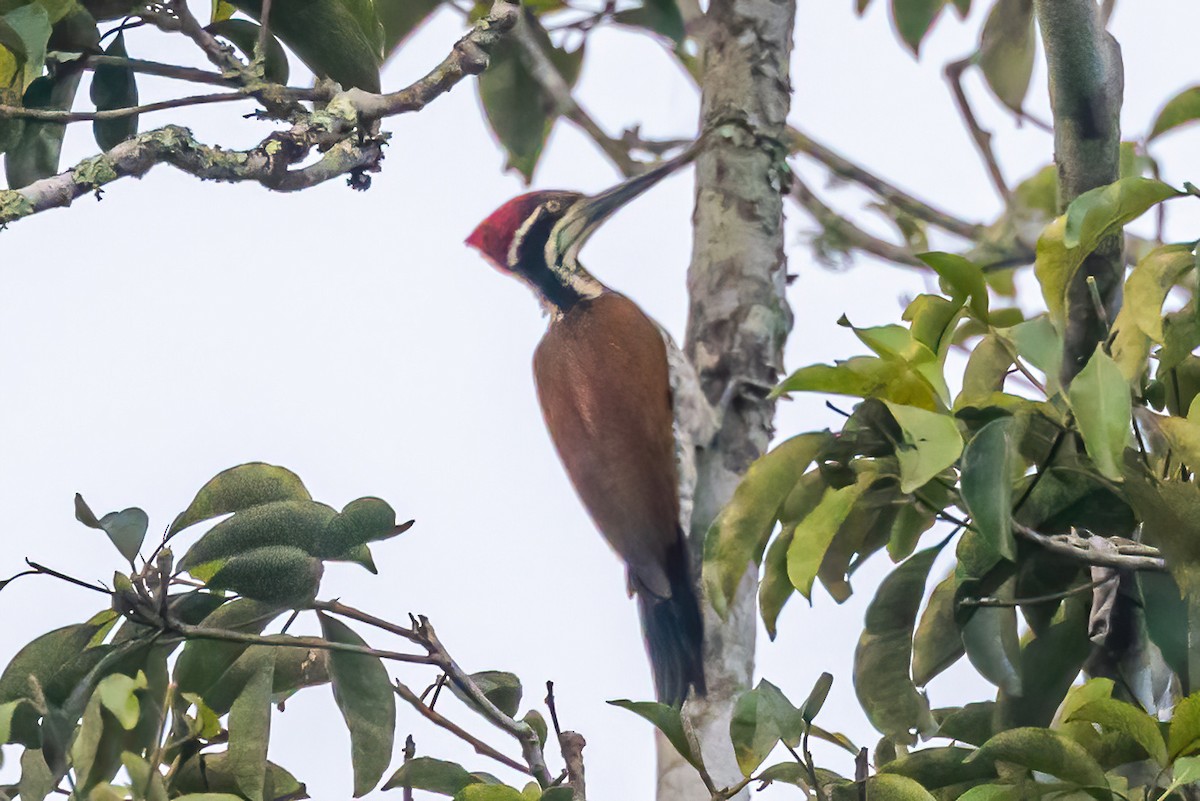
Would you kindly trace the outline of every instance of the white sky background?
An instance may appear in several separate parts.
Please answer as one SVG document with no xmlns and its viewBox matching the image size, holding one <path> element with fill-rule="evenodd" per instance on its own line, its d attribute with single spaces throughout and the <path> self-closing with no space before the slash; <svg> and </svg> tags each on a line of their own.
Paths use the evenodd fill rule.
<svg viewBox="0 0 1200 801">
<path fill-rule="evenodd" d="M 0 515 L 4 522 L 0 577 L 20 571 L 25 555 L 83 578 L 109 579 L 122 562 L 103 536 L 73 521 L 72 494 L 81 491 L 98 513 L 139 504 L 161 531 L 208 477 L 239 462 L 262 460 L 295 469 L 318 500 L 338 506 L 368 493 L 387 499 L 415 528 L 374 549 L 380 577 L 340 564 L 328 569 L 322 593 L 394 620 L 424 612 L 464 668 L 513 670 L 525 680 L 527 701 L 541 703 L 543 681 L 554 679 L 563 726 L 585 734 L 589 788 L 594 799 L 651 798 L 654 749 L 649 725 L 604 700 L 653 696 L 633 604 L 625 598 L 622 568 L 591 527 L 551 450 L 534 397 L 529 360 L 545 324 L 526 288 L 495 273 L 460 243 L 476 222 L 523 186 L 501 170 L 503 159 L 484 126 L 469 80 L 419 113 L 386 121 L 395 138 L 371 191 L 359 194 L 336 182 L 289 197 L 255 187 L 205 184 L 161 166 L 143 181 L 124 180 L 106 189 L 105 198 L 19 222 L 0 235 Z M 1000 209 L 941 78 L 942 65 L 971 51 L 986 2 L 965 25 L 947 12 L 916 63 L 895 38 L 882 0 L 860 21 L 847 0 L 801 1 L 793 67 L 793 121 L 813 136 L 964 219 L 989 220 Z M 583 258 L 596 276 L 631 296 L 681 341 L 686 313 L 685 273 L 690 251 L 691 175 L 675 176 L 615 218 L 589 246 Z M 805 245 L 811 225 L 789 204 L 788 245 L 796 326 L 786 355 L 788 369 L 856 354 L 862 347 L 834 322 L 844 312 L 858 325 L 891 322 L 925 281 L 913 273 L 860 258 L 852 271 L 836 272 L 814 265 Z M 877 739 L 854 700 L 849 667 L 870 590 L 890 565 L 881 553 L 855 578 L 856 596 L 839 608 L 819 589 L 812 609 L 796 598 L 781 617 L 779 641 L 759 647 L 759 670 L 798 703 L 825 669 L 838 677 L 820 722 L 872 747 Z M 668 55 L 647 38 L 608 28 L 592 35 L 579 99 L 610 132 L 640 122 L 647 137 L 691 135 L 697 115 L 698 95 Z M 1126 137 L 1146 130 L 1161 101 L 1197 79 L 1193 48 L 1200 7 L 1184 0 L 1124 1 L 1111 25 L 1126 52 Z M 296 773 L 318 800 L 350 796 L 349 743 L 328 689 L 302 691 L 275 720 L 270 756 Z M 0 664 L 36 634 L 89 617 L 102 598 L 50 580 L 24 579 L 0 594 Z M 568 123 L 559 123 L 534 182 L 536 187 L 597 190 L 618 180 L 602 155 Z M 1051 137 L 1028 126 L 1017 131 L 972 73 L 967 84 L 1013 183 L 1051 160 Z M 268 124 L 240 119 L 247 107 L 215 106 L 143 118 L 142 129 L 179 120 L 208 142 L 247 147 L 267 134 Z M 461 19 L 444 12 L 404 48 L 385 73 L 385 88 L 399 88 L 437 63 L 461 32 Z M 397 741 L 412 731 L 420 754 L 460 759 L 470 768 L 515 778 L 402 708 Z M 840 424 L 815 396 L 781 405 L 777 428 L 783 435 Z M 930 686 L 935 706 L 982 698 L 990 693 L 962 664 Z M 1173 134 L 1154 146 L 1174 183 L 1197 179 L 1187 155 L 1198 133 Z M 174 61 L 179 55 L 162 36 L 134 34 L 130 55 Z M 448 700 L 443 710 L 516 757 L 520 751 Z M 89 130 L 81 125 L 68 136 L 64 166 L 94 152 Z M 803 170 L 815 188 L 851 210 L 862 206 L 861 194 L 827 188 L 818 171 Z M 1034 113 L 1049 117 L 1041 64 L 1029 100 Z M 827 766 L 851 773 L 850 759 L 824 751 Z M 434 675 L 407 669 L 405 681 L 422 688 Z M 1178 238 L 1197 237 L 1194 217 L 1173 229 Z M 143 83 L 144 101 L 175 87 Z M 16 776 L 12 747 L 0 781 Z"/>
</svg>

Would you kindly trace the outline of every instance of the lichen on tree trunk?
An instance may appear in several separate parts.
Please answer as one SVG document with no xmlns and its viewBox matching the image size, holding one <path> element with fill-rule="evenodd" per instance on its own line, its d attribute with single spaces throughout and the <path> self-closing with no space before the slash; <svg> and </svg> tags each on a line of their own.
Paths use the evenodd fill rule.
<svg viewBox="0 0 1200 801">
<path fill-rule="evenodd" d="M 689 536 L 697 567 L 704 534 L 749 464 L 765 451 L 773 431 L 774 404 L 766 400 L 764 388 L 774 385 L 781 371 L 783 348 L 793 320 L 785 296 L 783 201 L 786 177 L 784 137 L 791 96 L 789 69 L 795 13 L 795 0 L 713 0 L 704 19 L 701 127 L 711 140 L 697 159 L 693 259 L 688 273 L 689 317 L 684 350 L 697 375 L 703 395 L 719 415 L 716 435 L 696 445 L 696 483 Z M 717 785 L 728 785 L 740 779 L 729 738 L 728 725 L 734 699 L 752 680 L 755 637 L 755 575 L 748 574 L 743 580 L 726 621 L 720 621 L 706 605 L 706 667 L 709 695 L 689 701 L 684 713 L 696 730 L 706 765 Z M 693 769 L 660 744 L 658 801 L 691 801 L 709 798 Z"/>
</svg>

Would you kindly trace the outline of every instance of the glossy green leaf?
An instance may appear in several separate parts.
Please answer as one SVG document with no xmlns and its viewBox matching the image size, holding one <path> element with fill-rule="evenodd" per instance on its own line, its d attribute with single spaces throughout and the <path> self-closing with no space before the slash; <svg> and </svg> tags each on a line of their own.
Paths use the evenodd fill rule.
<svg viewBox="0 0 1200 801">
<path fill-rule="evenodd" d="M 492 670 L 470 673 L 470 677 L 478 688 L 489 701 L 509 717 L 516 717 L 523 697 L 523 688 L 520 679 L 511 672 Z M 469 706 L 474 706 L 468 695 L 452 683 L 448 685 L 453 694 Z"/>
<path fill-rule="evenodd" d="M 418 757 L 406 761 L 387 781 L 380 789 L 387 790 L 405 787 L 449 796 L 453 796 L 469 785 L 478 783 L 479 779 L 473 776 L 457 763 L 426 757 Z"/>
<path fill-rule="evenodd" d="M 489 125 L 507 154 L 506 168 L 518 171 L 528 183 L 531 179 L 550 132 L 558 116 L 553 104 L 544 97 L 538 81 L 529 67 L 519 45 L 509 39 L 504 39 L 493 49 L 489 68 L 479 77 L 478 88 Z M 534 17 L 526 11 L 525 21 L 547 57 L 553 63 L 568 86 L 573 86 L 579 75 L 584 53 L 583 46 L 572 52 L 555 47 Z"/>
<path fill-rule="evenodd" d="M 109 711 L 125 730 L 132 730 L 137 724 L 141 710 L 136 691 L 147 687 L 146 674 L 139 672 L 136 678 L 121 674 L 108 675 L 100 681 L 95 691 L 103 707 Z"/>
<path fill-rule="evenodd" d="M 1157 248 L 1141 259 L 1131 272 L 1126 282 L 1124 302 L 1122 312 L 1128 309 L 1136 324 L 1156 342 L 1163 343 L 1164 339 L 1162 308 L 1168 294 L 1195 265 L 1191 244 L 1175 244 Z"/>
<path fill-rule="evenodd" d="M 869 487 L 869 479 L 861 480 L 840 489 L 826 489 L 821 500 L 809 515 L 796 524 L 787 553 L 787 572 L 792 585 L 806 598 L 811 599 L 812 587 L 826 552 L 855 503 Z"/>
<path fill-rule="evenodd" d="M 983 271 L 980 267 L 963 257 L 955 254 L 943 252 L 928 252 L 917 255 L 919 259 L 927 264 L 937 273 L 954 297 L 967 300 L 974 315 L 980 320 L 987 320 L 989 316 L 988 309 L 989 300 Z"/>
<path fill-rule="evenodd" d="M 1167 747 L 1157 721 L 1141 709 L 1123 701 L 1107 698 L 1089 702 L 1073 712 L 1066 720 L 1080 720 L 1098 724 L 1106 729 L 1122 733 L 1136 741 L 1159 766 L 1166 766 L 1168 759 Z"/>
<path fill-rule="evenodd" d="M 117 512 L 108 513 L 102 518 L 97 518 L 78 492 L 74 497 L 76 519 L 88 527 L 104 531 L 117 549 L 126 560 L 132 563 L 139 552 L 148 528 L 149 520 L 148 516 L 142 509 L 134 507 Z"/>
<path fill-rule="evenodd" d="M 378 784 L 390 762 L 395 733 L 396 717 L 395 697 L 386 668 L 378 657 L 333 650 L 329 658 L 334 696 L 351 735 L 351 753 L 354 776 L 354 797 L 362 797 Z M 323 636 L 328 640 L 362 646 L 367 644 L 345 624 L 330 616 L 320 615 Z"/>
<path fill-rule="evenodd" d="M 720 616 L 726 614 L 728 605 L 749 565 L 758 563 L 773 529 L 781 506 L 800 478 L 830 438 L 828 431 L 798 435 L 785 441 L 750 465 L 728 504 L 720 512 L 706 535 L 704 547 L 703 578 L 708 598 Z"/>
<path fill-rule="evenodd" d="M 379 70 L 383 57 L 383 30 L 369 0 L 290 0 L 286 5 L 272 6 L 269 29 L 285 44 L 318 76 L 330 78 L 346 88 L 356 87 L 371 92 L 380 92 Z M 256 20 L 261 17 L 261 0 L 233 0 L 233 5 Z"/>
<path fill-rule="evenodd" d="M 940 402 L 937 393 L 929 381 L 914 371 L 910 365 L 895 359 L 886 359 L 870 356 L 859 356 L 831 365 L 817 364 L 799 369 L 790 375 L 773 390 L 772 398 L 793 392 L 816 392 L 846 395 L 863 398 L 878 398 L 931 410 L 938 408 Z"/>
<path fill-rule="evenodd" d="M 956 586 L 955 576 L 951 573 L 934 587 L 914 634 L 912 656 L 912 677 L 915 684 L 923 687 L 936 676 L 961 658 L 965 652 L 961 636 L 955 618 Z"/>
<path fill-rule="evenodd" d="M 255 22 L 239 18 L 215 21 L 205 28 L 209 33 L 225 39 L 236 47 L 248 61 L 253 61 L 261 34 L 261 26 Z M 273 35 L 268 35 L 266 42 L 266 48 L 263 60 L 263 78 L 269 82 L 286 85 L 288 81 L 290 69 L 287 54 L 277 38 Z"/>
<path fill-rule="evenodd" d="M 1126 225 L 1160 202 L 1183 193 L 1157 180 L 1140 177 L 1130 177 L 1084 193 L 1072 202 L 1066 214 L 1047 226 L 1038 241 L 1035 269 L 1051 318 L 1061 331 L 1066 312 L 1066 290 L 1084 258 L 1094 250 L 1104 238 L 1117 233 Z"/>
<path fill-rule="evenodd" d="M 897 451 L 900 465 L 900 488 L 902 493 L 910 493 L 924 485 L 956 462 L 963 450 L 963 441 L 955 420 L 952 416 L 910 406 L 887 402 L 888 407 L 904 434 L 904 442 Z"/>
<path fill-rule="evenodd" d="M 1023 801 L 1023 788 L 1015 785 L 999 784 L 984 784 L 970 789 L 959 797 L 958 801 Z"/>
<path fill-rule="evenodd" d="M 272 710 L 271 693 L 273 681 L 274 655 L 271 648 L 264 646 L 252 646 L 244 655 L 250 677 L 232 704 L 229 714 L 228 770 L 232 775 L 240 792 L 250 801 L 263 801 Z"/>
<path fill-rule="evenodd" d="M 1147 138 L 1148 142 L 1167 132 L 1179 127 L 1189 124 L 1200 118 L 1200 86 L 1194 86 L 1183 90 L 1169 100 L 1159 112 L 1154 122 L 1150 133 Z"/>
<path fill-rule="evenodd" d="M 222 471 L 203 486 L 186 510 L 176 517 L 168 531 L 169 536 L 198 522 L 274 501 L 311 501 L 311 496 L 297 475 L 284 468 L 263 463 L 248 463 Z"/>
<path fill-rule="evenodd" d="M 1053 394 L 1057 389 L 1062 357 L 1062 340 L 1047 314 L 1039 316 L 1014 326 L 1006 334 L 1014 346 L 1018 355 L 1046 376 L 1046 389 L 1049 394 Z"/>
<path fill-rule="evenodd" d="M 977 405 L 982 406 L 987 404 L 994 394 L 1002 391 L 1010 370 L 1014 363 L 1012 346 L 1004 341 L 999 335 L 988 334 L 972 349 L 963 373 L 962 388 L 954 403 L 954 410 L 958 410 Z"/>
<path fill-rule="evenodd" d="M 226 674 L 247 649 L 248 645 L 226 641 L 197 639 L 187 642 L 175 664 L 174 680 L 181 694 L 192 693 L 202 698 L 221 715 L 227 712 L 229 707 L 214 706 L 212 695 L 216 687 L 231 684 Z M 200 625 L 204 628 L 218 629 L 258 635 L 281 613 L 279 607 L 247 599 L 237 599 L 227 603 L 204 618 Z M 240 690 L 239 686 L 232 688 L 235 693 Z"/>
<path fill-rule="evenodd" d="M 1016 547 L 1012 530 L 1012 491 L 1016 446 L 1013 436 L 1013 418 L 1005 417 L 992 421 L 979 430 L 963 452 L 961 474 L 961 492 L 978 532 L 997 553 L 1011 561 L 1016 561 Z"/>
<path fill-rule="evenodd" d="M 896 31 L 904 42 L 912 51 L 914 55 L 918 55 L 922 41 L 932 27 L 945 4 L 946 0 L 892 0 L 891 6 L 892 18 Z"/>
<path fill-rule="evenodd" d="M 1030 84 L 1036 51 L 1035 29 L 1032 0 L 996 0 L 982 28 L 978 63 L 989 87 L 1000 102 L 1019 115 Z"/>
<path fill-rule="evenodd" d="M 1103 769 L 1082 746 L 1058 732 L 1043 728 L 1023 727 L 1001 732 L 986 742 L 969 760 L 1008 761 L 1082 786 L 1101 787 L 1107 786 Z"/>
<path fill-rule="evenodd" d="M 729 730 L 735 756 L 743 775 L 750 777 L 782 739 L 795 741 L 801 733 L 800 713 L 787 700 L 779 689 L 765 680 L 761 680 L 758 686 L 741 694 L 734 704 Z"/>
<path fill-rule="evenodd" d="M 89 96 L 98 112 L 138 106 L 138 96 L 136 75 L 130 67 L 105 64 L 94 68 Z M 138 115 L 109 120 L 97 120 L 93 122 L 93 134 L 100 149 L 106 151 L 138 132 Z M 123 32 L 117 35 L 105 51 L 105 55 L 120 58 L 128 58 Z"/>
<path fill-rule="evenodd" d="M 886 736 L 907 736 L 912 730 L 928 730 L 931 722 L 927 700 L 916 690 L 910 672 L 914 627 L 929 572 L 943 545 L 917 552 L 884 579 L 867 610 L 864 627 L 855 652 L 854 683 L 859 702 L 873 726 Z"/>
<path fill-rule="evenodd" d="M 1088 454 L 1101 474 L 1113 481 L 1122 481 L 1123 454 L 1130 437 L 1132 404 L 1128 385 L 1118 366 L 1103 350 L 1102 346 L 1097 346 L 1096 352 L 1071 383 L 1068 393 L 1068 398 Z"/>
<path fill-rule="evenodd" d="M 676 43 L 681 43 L 686 36 L 684 21 L 676 0 L 642 0 L 642 5 L 634 8 L 619 10 L 612 16 L 615 23 L 645 29 L 664 36 Z"/>
<path fill-rule="evenodd" d="M 10 189 L 21 188 L 58 173 L 60 156 L 66 124 L 23 120 L 19 138 L 8 149 L 5 155 L 6 178 Z M 80 69 L 61 67 L 55 75 L 36 78 L 25 91 L 23 105 L 30 109 L 69 110 L 74 100 L 82 74 Z M 39 7 L 35 4 L 22 8 Z"/>
<path fill-rule="evenodd" d="M 1200 748 L 1200 693 L 1194 693 L 1179 702 L 1173 710 L 1168 730 L 1168 747 L 1169 757 L 1172 761 L 1191 754 Z"/>
<path fill-rule="evenodd" d="M 639 715 L 651 723 L 661 732 L 680 755 L 695 768 L 700 766 L 699 758 L 693 751 L 688 737 L 685 732 L 679 709 L 672 706 L 655 702 L 638 702 L 627 700 L 613 700 L 608 703 Z"/>
</svg>

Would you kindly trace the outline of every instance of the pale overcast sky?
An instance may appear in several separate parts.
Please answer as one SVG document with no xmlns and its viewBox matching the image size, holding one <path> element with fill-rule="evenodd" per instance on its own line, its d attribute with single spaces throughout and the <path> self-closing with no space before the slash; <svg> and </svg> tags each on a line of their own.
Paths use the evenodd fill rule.
<svg viewBox="0 0 1200 801">
<path fill-rule="evenodd" d="M 463 667 L 514 671 L 525 680 L 528 700 L 540 703 L 544 680 L 554 679 L 563 724 L 586 735 L 589 791 L 594 799 L 649 799 L 654 790 L 650 726 L 603 701 L 653 695 L 633 604 L 626 599 L 621 565 L 592 529 L 551 450 L 534 397 L 529 360 L 545 324 L 526 288 L 497 274 L 460 243 L 476 222 L 523 186 L 501 170 L 503 159 L 481 120 L 475 88 L 468 80 L 420 113 L 386 121 L 395 138 L 371 191 L 355 194 L 338 181 L 294 196 L 272 195 L 258 187 L 203 184 L 166 168 L 107 187 L 105 199 L 21 221 L 0 235 L 0 516 L 5 522 L 0 577 L 19 571 L 25 555 L 85 578 L 109 579 L 122 561 L 101 535 L 73 521 L 72 494 L 81 491 L 97 512 L 142 505 L 160 531 L 216 471 L 251 460 L 281 464 L 299 472 L 316 499 L 338 506 L 362 495 L 379 495 L 417 524 L 400 538 L 375 547 L 379 578 L 344 564 L 328 569 L 322 593 L 388 618 L 424 612 Z M 849 0 L 801 0 L 796 33 L 793 121 L 810 134 L 966 219 L 989 220 L 1000 208 L 940 77 L 943 65 L 970 52 L 986 2 L 964 24 L 948 12 L 916 63 L 892 34 L 883 0 L 857 20 Z M 629 295 L 681 340 L 686 312 L 684 278 L 690 250 L 691 175 L 681 173 L 618 215 L 583 253 L 594 274 Z M 851 334 L 833 324 L 845 312 L 858 325 L 890 322 L 927 281 L 911 272 L 861 259 L 847 272 L 815 266 L 804 244 L 811 225 L 789 205 L 788 245 L 796 326 L 787 353 L 788 369 L 860 352 Z M 758 671 L 800 702 L 822 670 L 838 676 L 820 722 L 872 747 L 877 739 L 858 707 L 849 678 L 853 649 L 872 587 L 890 566 L 880 553 L 855 578 L 856 595 L 840 608 L 818 589 L 813 608 L 795 598 L 782 616 L 777 643 L 762 641 Z M 608 28 L 592 36 L 578 96 L 612 133 L 639 122 L 648 137 L 693 134 L 698 95 L 668 55 L 647 38 Z M 1185 0 L 1121 0 L 1112 25 L 1126 54 L 1126 136 L 1145 131 L 1162 100 L 1198 79 L 1193 53 L 1200 6 Z M 301 692 L 275 720 L 270 757 L 294 771 L 318 800 L 350 796 L 349 742 L 327 688 Z M 98 597 L 48 580 L 23 580 L 0 593 L 0 663 L 38 633 L 89 617 Z M 600 152 L 565 122 L 554 133 L 534 186 L 594 191 L 618 180 Z M 1014 182 L 1050 161 L 1051 137 L 1029 126 L 1017 130 L 972 74 L 967 86 Z M 143 118 L 142 128 L 183 121 L 207 142 L 247 147 L 270 130 L 224 105 Z M 444 12 L 407 45 L 385 74 L 384 87 L 398 89 L 437 63 L 462 31 L 459 16 Z M 460 759 L 470 768 L 516 778 L 402 708 L 397 737 L 413 732 L 420 754 Z M 815 396 L 780 405 L 781 435 L 840 424 Z M 962 664 L 931 684 L 930 697 L 937 706 L 984 698 L 989 692 Z M 1197 179 L 1187 155 L 1200 131 L 1173 134 L 1155 146 L 1175 184 Z M 175 60 L 161 36 L 136 32 L 128 38 L 131 56 Z M 94 151 L 83 125 L 68 136 L 64 166 Z M 453 716 L 515 756 L 520 751 L 464 712 Z M 1041 65 L 1029 101 L 1036 114 L 1049 116 Z M 1181 239 L 1197 237 L 1194 212 L 1174 230 Z M 824 751 L 828 767 L 852 772 L 846 756 Z M 421 688 L 434 676 L 407 669 L 404 680 Z M 838 189 L 833 198 L 855 209 L 863 197 Z M 16 776 L 11 746 L 0 782 Z M 819 171 L 802 168 L 816 189 L 826 188 Z M 175 88 L 158 85 L 142 91 L 151 100 Z"/>
</svg>

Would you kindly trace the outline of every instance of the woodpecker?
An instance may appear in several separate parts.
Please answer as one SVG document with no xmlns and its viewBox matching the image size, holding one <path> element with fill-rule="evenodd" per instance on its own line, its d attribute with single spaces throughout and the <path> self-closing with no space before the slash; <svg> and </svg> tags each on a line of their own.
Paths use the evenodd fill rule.
<svg viewBox="0 0 1200 801">
<path fill-rule="evenodd" d="M 533 369 L 538 398 L 549 434 L 571 481 L 597 528 L 626 565 L 629 591 L 636 596 L 657 696 L 664 703 L 680 706 L 691 690 L 704 695 L 702 616 L 690 570 L 687 544 L 679 523 L 679 498 L 674 446 L 672 398 L 664 333 L 632 300 L 604 285 L 581 266 L 576 256 L 587 239 L 611 214 L 694 157 L 695 148 L 594 197 L 566 191 L 537 191 L 511 199 L 483 221 L 465 241 L 501 272 L 519 279 L 531 289 L 549 317 L 549 326 L 534 354 Z"/>
</svg>

